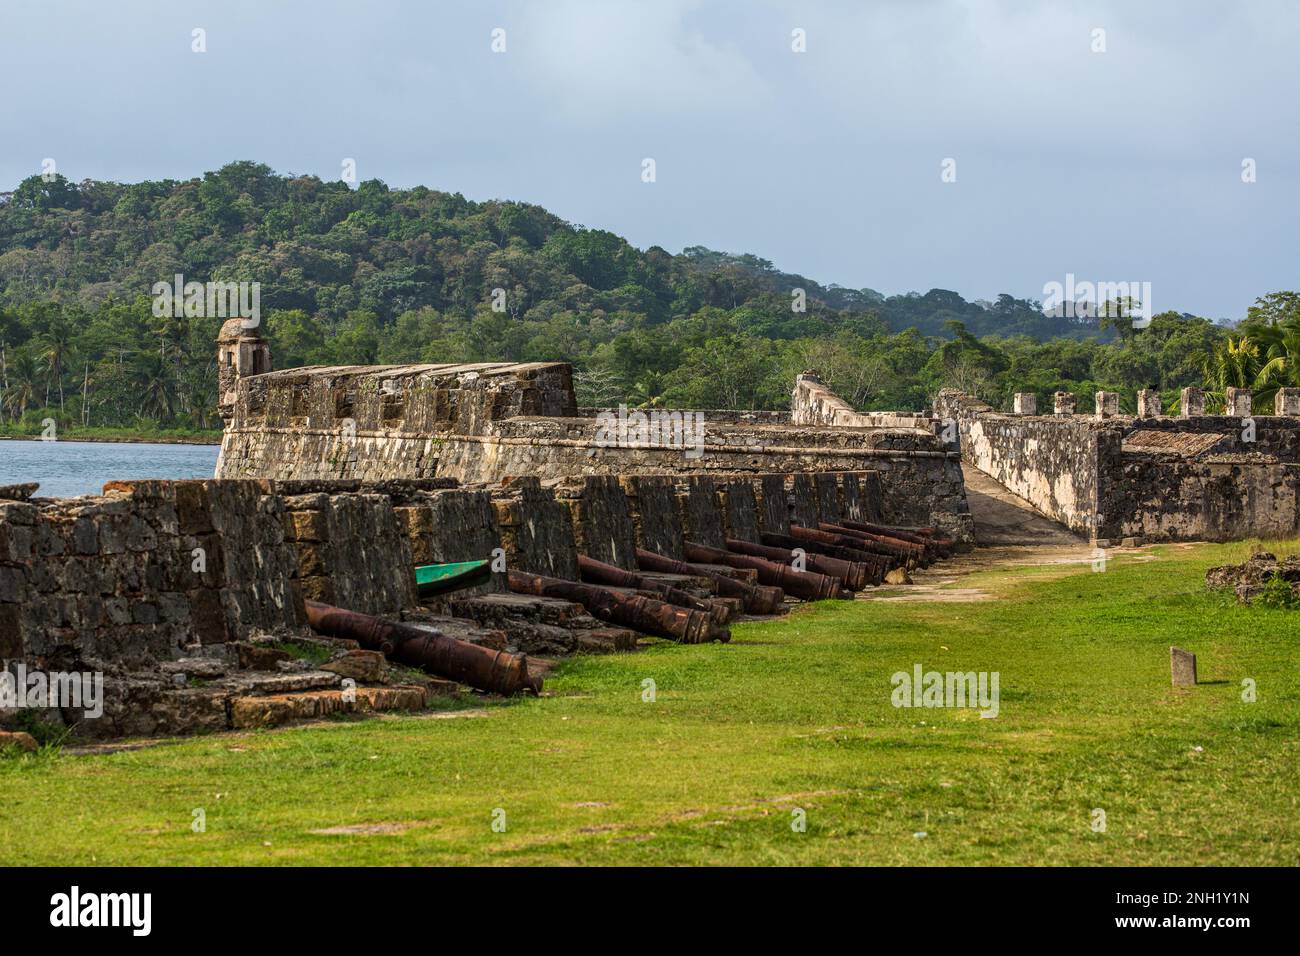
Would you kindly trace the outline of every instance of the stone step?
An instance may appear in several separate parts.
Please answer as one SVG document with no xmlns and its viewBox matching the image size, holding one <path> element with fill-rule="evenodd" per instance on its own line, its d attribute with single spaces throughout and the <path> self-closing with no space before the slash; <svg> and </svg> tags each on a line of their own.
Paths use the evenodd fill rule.
<svg viewBox="0 0 1300 956">
<path fill-rule="evenodd" d="M 613 627 L 605 627 L 572 632 L 577 640 L 576 653 L 608 653 L 632 651 L 637 648 L 640 637 L 638 633 L 629 629 Z"/>
<path fill-rule="evenodd" d="M 244 696 L 261 694 L 268 695 L 305 692 L 313 690 L 339 687 L 342 678 L 337 674 L 322 670 L 308 670 L 295 672 L 250 671 L 236 674 L 215 682 L 210 686 L 223 688 Z"/>
<path fill-rule="evenodd" d="M 443 635 L 495 650 L 504 650 L 507 645 L 507 634 L 500 629 L 481 626 L 476 620 L 436 614 L 420 609 L 412 609 L 402 613 L 402 621 L 417 627 L 429 627 Z"/>
<path fill-rule="evenodd" d="M 456 617 L 470 618 L 484 626 L 499 627 L 499 623 L 514 618 L 521 618 L 539 623 L 555 626 L 567 626 L 576 619 L 588 617 L 585 609 L 581 604 L 560 599 L 512 593 L 498 593 L 454 600 L 452 604 Z"/>
<path fill-rule="evenodd" d="M 230 727 L 237 730 L 276 726 L 293 721 L 310 720 L 343 713 L 367 713 L 400 710 L 422 710 L 427 704 L 427 689 L 408 685 L 389 687 L 358 687 L 350 691 L 332 690 L 258 696 L 238 697 L 230 701 Z"/>
</svg>

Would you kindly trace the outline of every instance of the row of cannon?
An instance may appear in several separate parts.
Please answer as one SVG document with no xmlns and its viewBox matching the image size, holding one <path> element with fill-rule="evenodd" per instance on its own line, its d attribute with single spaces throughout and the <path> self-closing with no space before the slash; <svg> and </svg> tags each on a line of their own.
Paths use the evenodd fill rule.
<svg viewBox="0 0 1300 956">
<path fill-rule="evenodd" d="M 855 592 L 883 584 L 892 571 L 926 566 L 950 555 L 954 544 L 932 528 L 897 528 L 843 519 L 838 525 L 822 522 L 815 528 L 791 525 L 789 535 L 764 533 L 758 542 L 727 539 L 723 549 L 685 541 L 682 561 L 642 549 L 635 551 L 636 570 L 622 568 L 582 555 L 578 560 L 581 581 L 569 580 L 512 570 L 505 572 L 507 587 L 514 593 L 566 600 L 583 606 L 591 616 L 609 624 L 687 644 L 730 641 L 730 625 L 744 614 L 769 615 L 783 611 L 789 597 L 804 601 L 853 599 Z M 357 641 L 364 648 L 383 651 L 391 660 L 482 690 L 499 694 L 540 693 L 542 680 L 529 672 L 526 654 L 494 650 L 420 627 L 308 601 L 308 624 L 320 634 Z M 705 594 L 682 587 L 684 579 L 708 582 Z"/>
</svg>

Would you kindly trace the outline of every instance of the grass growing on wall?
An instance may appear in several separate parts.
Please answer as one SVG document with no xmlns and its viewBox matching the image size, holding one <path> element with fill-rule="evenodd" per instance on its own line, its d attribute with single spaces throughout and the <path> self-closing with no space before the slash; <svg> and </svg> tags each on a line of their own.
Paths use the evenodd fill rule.
<svg viewBox="0 0 1300 956">
<path fill-rule="evenodd" d="M 729 646 L 658 645 L 641 653 L 571 660 L 548 680 L 548 698 L 404 717 L 192 739 L 111 755 L 12 757 L 0 761 L 0 862 L 11 864 L 510 864 L 1300 864 L 1300 611 L 1243 607 L 1202 587 L 1206 567 L 1246 557 L 1247 545 L 1158 546 L 1141 556 L 1114 557 L 1099 574 L 1087 564 L 988 571 L 959 581 L 994 597 L 980 603 L 823 603 L 775 620 L 738 626 Z M 982 720 L 974 710 L 894 708 L 889 676 L 919 663 L 926 669 L 1000 672 L 1000 716 Z M 1171 688 L 1167 647 L 1172 643 L 1199 654 L 1200 686 Z M 1254 680 L 1259 700 L 1242 701 L 1242 680 Z M 206 833 L 190 828 L 198 808 L 205 810 Z M 796 809 L 806 814 L 806 833 L 792 830 Z M 1094 832 L 1095 809 L 1106 814 L 1106 832 Z M 655 681 L 655 702 L 642 701 L 647 678 Z"/>
<path fill-rule="evenodd" d="M 208 430 L 183 428 L 83 426 L 68 425 L 58 427 L 55 433 L 59 440 L 76 441 L 205 444 L 220 445 L 223 433 L 220 429 Z M 0 437 L 16 439 L 40 439 L 45 429 L 39 423 L 29 422 L 18 424 L 11 423 L 0 423 Z"/>
</svg>

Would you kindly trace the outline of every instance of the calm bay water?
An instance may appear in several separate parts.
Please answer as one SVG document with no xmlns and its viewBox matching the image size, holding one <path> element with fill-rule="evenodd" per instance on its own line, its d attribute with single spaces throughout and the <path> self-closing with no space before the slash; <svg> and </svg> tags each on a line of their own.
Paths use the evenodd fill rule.
<svg viewBox="0 0 1300 956">
<path fill-rule="evenodd" d="M 0 439 L 0 485 L 38 481 L 41 486 L 36 494 L 43 497 L 59 497 L 100 493 L 105 482 L 120 479 L 171 479 L 212 478 L 220 447 L 213 445 L 201 445 L 11 440 Z"/>
</svg>

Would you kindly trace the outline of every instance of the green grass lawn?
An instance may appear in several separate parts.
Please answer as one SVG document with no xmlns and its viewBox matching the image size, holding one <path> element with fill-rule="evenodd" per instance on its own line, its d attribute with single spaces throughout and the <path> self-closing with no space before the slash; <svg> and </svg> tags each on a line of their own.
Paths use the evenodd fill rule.
<svg viewBox="0 0 1300 956">
<path fill-rule="evenodd" d="M 1202 588 L 1205 567 L 1245 557 L 1249 545 L 1151 548 L 1156 559 L 1113 557 L 1101 574 L 1086 564 L 982 572 L 958 583 L 984 588 L 998 599 L 979 603 L 822 603 L 770 621 L 736 627 L 731 644 L 691 647 L 660 644 L 639 653 L 573 660 L 550 677 L 545 698 L 433 714 L 182 740 L 135 751 L 85 757 L 55 753 L 0 759 L 0 864 L 1300 864 L 1299 612 L 1241 607 Z M 927 669 L 1000 672 L 1000 715 L 982 720 L 974 710 L 894 708 L 890 675 L 919 663 Z M 1198 653 L 1202 685 L 1178 690 L 1170 686 L 1168 645 Z M 1258 701 L 1242 702 L 1244 678 L 1256 681 Z M 1106 811 L 1106 832 L 1092 831 L 1094 808 Z M 656 682 L 656 701 L 642 702 L 644 680 Z M 190 827 L 197 807 L 206 813 L 206 832 Z M 806 814 L 806 832 L 792 830 L 795 809 Z M 497 809 L 504 811 L 505 832 L 492 829 Z"/>
</svg>

